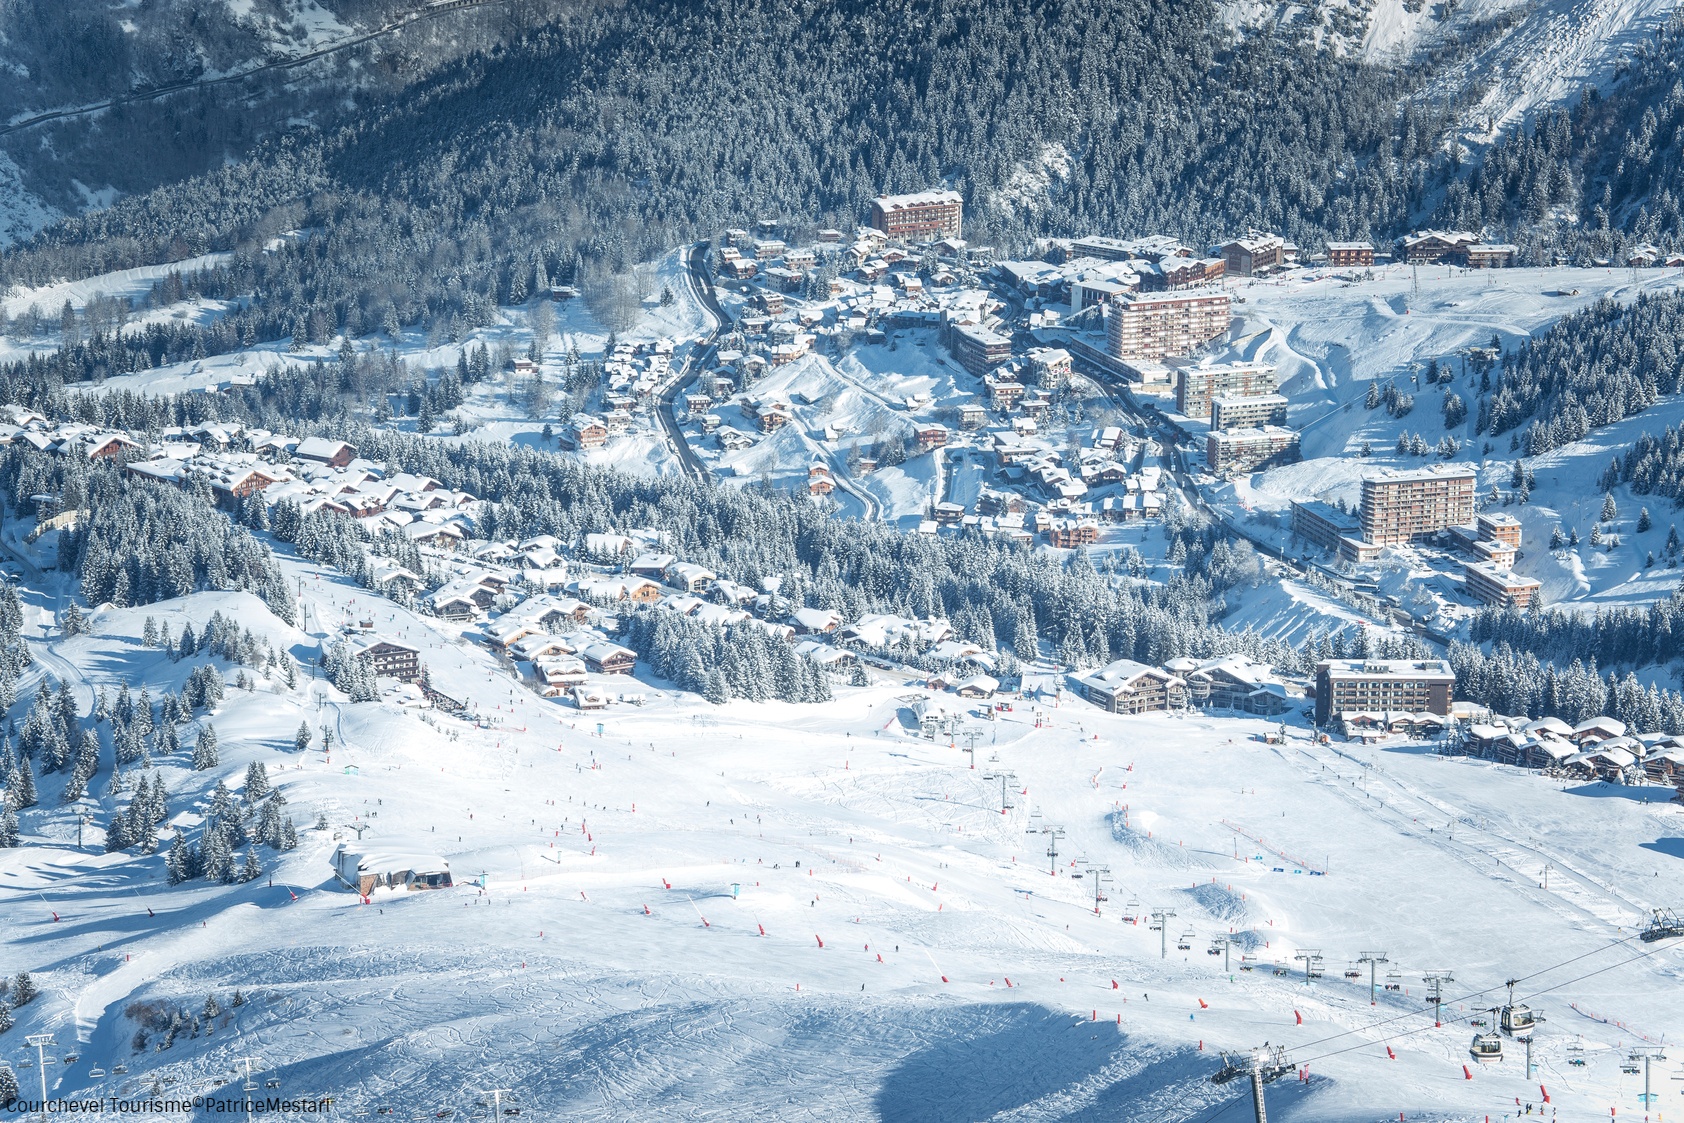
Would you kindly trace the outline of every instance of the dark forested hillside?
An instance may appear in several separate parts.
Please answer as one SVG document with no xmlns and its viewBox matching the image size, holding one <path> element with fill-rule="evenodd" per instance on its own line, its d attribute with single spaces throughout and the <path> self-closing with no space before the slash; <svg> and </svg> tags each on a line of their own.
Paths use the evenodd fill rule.
<svg viewBox="0 0 1684 1123">
<path fill-rule="evenodd" d="M 1496 145 L 1470 177 L 1450 185 L 1438 217 L 1448 226 L 1504 229 L 1536 258 L 1552 251 L 1614 257 L 1629 237 L 1677 245 L 1684 237 L 1684 197 L 1679 184 L 1684 171 L 1684 13 L 1676 13 L 1651 42 L 1622 63 L 1620 79 L 1607 98 L 1587 89 L 1574 104 L 1540 116 L 1530 127 L 1511 132 Z"/>
<path fill-rule="evenodd" d="M 1312 246 L 1324 237 L 1390 233 L 1446 169 L 1434 154 L 1449 108 L 1404 98 L 1433 68 L 1397 72 L 1360 66 L 1274 32 L 1236 39 L 1218 27 L 1209 2 L 1166 5 L 1130 0 L 1071 3 L 879 0 L 851 4 L 634 0 L 624 5 L 580 8 L 510 45 L 454 63 L 412 89 L 394 108 L 357 115 L 329 136 L 301 135 L 270 143 L 253 159 L 65 223 L 4 260 L 0 281 L 32 282 L 245 245 L 278 229 L 307 227 L 317 236 L 281 250 L 260 297 L 284 323 L 312 315 L 365 334 L 393 315 L 403 323 L 482 317 L 487 306 L 530 282 L 538 264 L 553 278 L 577 267 L 617 269 L 681 238 L 768 213 L 816 223 L 860 219 L 872 194 L 948 182 L 967 194 L 972 239 L 1012 248 L 1039 234 L 1156 229 L 1197 240 L 1252 225 L 1276 228 Z"/>
</svg>

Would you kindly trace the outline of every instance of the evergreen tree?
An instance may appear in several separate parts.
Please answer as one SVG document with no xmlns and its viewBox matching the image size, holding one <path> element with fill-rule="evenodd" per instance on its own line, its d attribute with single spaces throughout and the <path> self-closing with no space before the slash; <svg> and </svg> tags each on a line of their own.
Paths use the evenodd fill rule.
<svg viewBox="0 0 1684 1123">
<path fill-rule="evenodd" d="M 313 738 L 312 732 L 307 721 L 302 721 L 295 734 L 294 743 L 295 751 L 300 752 L 307 750 Z"/>
<path fill-rule="evenodd" d="M 1640 513 L 1636 527 L 1638 533 L 1646 532 L 1652 528 L 1652 521 L 1649 513 L 1646 507 L 1640 509 Z"/>
<path fill-rule="evenodd" d="M 1617 516 L 1617 507 L 1611 493 L 1605 493 L 1604 499 L 1601 510 L 1600 521 L 1605 523 L 1613 521 Z"/>
<path fill-rule="evenodd" d="M 219 758 L 217 737 L 213 726 L 207 722 L 201 730 L 195 742 L 192 758 L 193 769 L 200 771 L 207 770 L 218 766 Z"/>
<path fill-rule="evenodd" d="M 260 761 L 253 761 L 248 766 L 245 779 L 244 794 L 247 801 L 253 803 L 264 798 L 270 794 L 271 788 L 265 765 Z"/>
<path fill-rule="evenodd" d="M 27 1005 L 36 998 L 39 992 L 29 972 L 20 972 L 13 981 L 11 992 L 12 1005 L 16 1008 Z"/>
</svg>

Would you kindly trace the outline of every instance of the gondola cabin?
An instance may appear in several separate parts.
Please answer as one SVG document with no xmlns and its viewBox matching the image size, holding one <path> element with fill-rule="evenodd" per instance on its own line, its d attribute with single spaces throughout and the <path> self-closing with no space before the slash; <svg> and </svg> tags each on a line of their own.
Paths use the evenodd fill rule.
<svg viewBox="0 0 1684 1123">
<path fill-rule="evenodd" d="M 1501 1036 L 1495 1033 L 1480 1033 L 1473 1037 L 1469 1052 L 1474 1059 L 1481 1062 L 1490 1062 L 1501 1061 L 1503 1054 L 1503 1044 Z"/>
<path fill-rule="evenodd" d="M 1503 1007 L 1500 1017 L 1500 1025 L 1503 1032 L 1511 1036 L 1528 1034 L 1532 1032 L 1538 1020 L 1533 1011 L 1523 1003 Z"/>
</svg>

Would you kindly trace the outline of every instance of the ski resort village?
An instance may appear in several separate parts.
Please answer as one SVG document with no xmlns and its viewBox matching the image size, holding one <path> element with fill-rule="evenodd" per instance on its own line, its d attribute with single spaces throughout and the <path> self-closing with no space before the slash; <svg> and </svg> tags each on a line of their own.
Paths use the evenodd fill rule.
<svg viewBox="0 0 1684 1123">
<path fill-rule="evenodd" d="M 415 1119 L 1232 1119 L 1457 1121 L 1684 1118 L 1684 709 L 1683 258 L 1634 242 L 1611 258 L 1537 258 L 1472 230 L 1301 246 L 1263 230 L 1197 246 L 1146 231 L 1044 239 L 1010 256 L 968 237 L 963 196 L 940 187 L 879 198 L 845 230 L 786 214 L 685 245 L 609 280 L 535 249 L 498 300 L 441 325 L 295 319 L 278 341 L 246 329 L 243 294 L 268 259 L 312 250 L 308 228 L 254 246 L 10 290 L 0 325 L 0 704 L 0 1092 L 18 1118 L 97 1108 L 162 1120 L 290 1111 Z"/>
</svg>

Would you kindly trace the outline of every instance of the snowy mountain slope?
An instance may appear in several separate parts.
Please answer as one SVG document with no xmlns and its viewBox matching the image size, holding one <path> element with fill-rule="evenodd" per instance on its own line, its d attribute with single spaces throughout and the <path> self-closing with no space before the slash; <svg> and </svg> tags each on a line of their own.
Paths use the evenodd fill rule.
<svg viewBox="0 0 1684 1123">
<path fill-rule="evenodd" d="M 1534 1098 L 1541 1079 L 1561 1112 L 1633 1111 L 1635 1088 L 1616 1063 L 1634 1034 L 1677 1034 L 1678 951 L 1631 941 L 1631 925 L 1669 897 L 1684 816 L 1635 789 L 1576 789 L 1480 762 L 1442 761 L 1409 747 L 1356 751 L 1312 744 L 1300 726 L 1281 747 L 1250 739 L 1272 725 L 1233 718 L 1110 717 L 1068 697 L 1022 701 L 983 727 L 982 762 L 912 735 L 904 681 L 847 689 L 826 706 L 710 705 L 652 684 L 609 682 L 646 700 L 586 716 L 517 688 L 486 654 L 308 564 L 283 563 L 302 590 L 308 632 L 371 614 L 381 629 L 421 645 L 436 686 L 470 703 L 479 723 L 346 701 L 321 683 L 230 692 L 215 713 L 224 759 L 204 774 L 161 760 L 177 820 L 191 826 L 210 785 L 262 759 L 303 826 L 328 816 L 259 880 L 237 886 L 165 885 L 159 859 L 75 850 L 72 817 L 50 797 L 23 815 L 27 846 L 0 852 L 0 878 L 15 903 L 0 921 L 0 965 L 33 971 L 43 991 L 10 1035 L 49 1030 L 79 1061 L 48 1070 L 57 1092 L 187 1090 L 232 1076 L 235 1056 L 252 1056 L 285 1095 L 331 1094 L 350 1112 L 389 1106 L 408 1119 L 448 1106 L 471 1116 L 479 1088 L 510 1088 L 528 1115 L 559 1119 L 655 1112 L 680 1118 L 1196 1119 L 1236 1096 L 1207 1083 L 1218 1050 L 1285 1042 L 1312 1082 L 1274 1087 L 1270 1106 L 1283 1119 L 1476 1118 Z M 162 688 L 187 671 L 132 641 L 143 614 L 202 620 L 225 599 L 204 595 L 98 617 L 94 636 L 41 648 L 97 685 L 124 669 Z M 439 893 L 378 892 L 367 906 L 331 881 L 326 858 L 355 825 L 368 845 L 433 849 L 449 858 L 459 887 Z M 1541 1076 L 1527 1081 L 1514 1057 L 1463 1078 L 1469 1013 L 1515 975 L 1551 1019 L 1540 1038 Z M 214 992 L 223 1011 L 166 1050 L 131 1048 L 147 1008 L 199 1010 Z M 1342 978 L 1344 964 L 1375 945 L 1386 948 L 1401 987 L 1370 1008 L 1366 987 Z M 1421 1010 L 1421 972 L 1448 966 L 1458 979 L 1442 1030 Z M 1234 928 L 1259 969 L 1225 974 L 1208 941 Z M 289 751 L 299 719 L 336 730 L 333 753 Z M 1306 947 L 1327 956 L 1328 976 L 1309 987 L 1290 973 Z M 1173 908 L 1164 957 L 1158 933 L 1119 917 Z M 1111 878 L 1096 916 L 1084 864 L 1108 864 Z M 1582 1034 L 1591 1052 L 1585 1070 L 1566 1067 L 1567 1045 Z M 1050 877 L 1043 823 L 1064 827 Z M 1013 770 L 1005 816 L 994 766 Z M 265 626 L 303 656 L 306 639 Z M 1629 1028 L 1581 1019 L 1570 1002 Z"/>
<path fill-rule="evenodd" d="M 1474 138 L 1491 140 L 1499 131 L 1528 120 L 1541 108 L 1574 100 L 1586 85 L 1604 89 L 1615 79 L 1621 60 L 1646 41 L 1680 8 L 1676 0 L 1552 0 L 1527 5 L 1524 13 L 1497 41 L 1484 49 L 1463 74 L 1464 88 L 1482 91 L 1480 98 L 1462 118 Z M 1458 76 L 1447 76 L 1442 81 L 1452 87 Z"/>
</svg>

